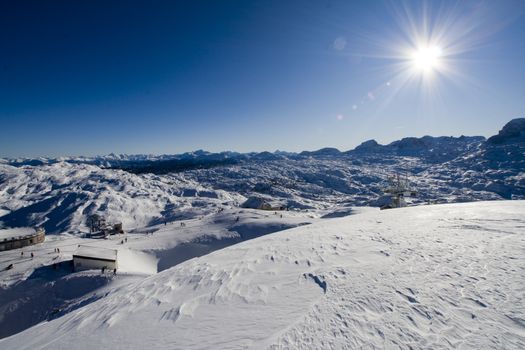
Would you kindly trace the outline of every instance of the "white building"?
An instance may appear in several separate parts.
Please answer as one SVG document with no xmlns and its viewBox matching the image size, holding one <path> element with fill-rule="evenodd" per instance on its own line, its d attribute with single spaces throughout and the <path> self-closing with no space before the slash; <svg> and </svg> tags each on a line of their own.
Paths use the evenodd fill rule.
<svg viewBox="0 0 525 350">
<path fill-rule="evenodd" d="M 117 250 L 105 248 L 90 246 L 80 245 L 73 255 L 74 270 L 77 271 L 95 269 L 100 269 L 113 270 L 118 268 Z"/>
</svg>

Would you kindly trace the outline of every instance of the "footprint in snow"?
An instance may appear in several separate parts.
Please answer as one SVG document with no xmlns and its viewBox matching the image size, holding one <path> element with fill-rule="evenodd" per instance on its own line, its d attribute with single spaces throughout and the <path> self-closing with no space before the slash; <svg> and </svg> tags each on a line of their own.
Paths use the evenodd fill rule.
<svg viewBox="0 0 525 350">
<path fill-rule="evenodd" d="M 173 322 L 176 322 L 180 315 L 180 308 L 178 307 L 179 308 L 175 308 L 165 311 L 161 317 L 161 320 L 169 320 Z"/>
<path fill-rule="evenodd" d="M 317 276 L 311 273 L 306 274 L 306 273 L 302 275 L 306 278 L 309 278 L 313 280 L 322 290 L 323 288 L 323 292 L 326 293 L 327 289 L 327 284 L 323 277 Z"/>
<path fill-rule="evenodd" d="M 481 301 L 477 299 L 469 298 L 465 298 L 468 300 L 472 302 L 478 306 L 485 308 L 487 307 L 487 305 Z"/>
<path fill-rule="evenodd" d="M 418 301 L 413 297 L 405 294 L 397 290 L 396 289 L 396 293 L 397 293 L 403 297 L 408 301 L 411 303 L 418 303 Z"/>
</svg>

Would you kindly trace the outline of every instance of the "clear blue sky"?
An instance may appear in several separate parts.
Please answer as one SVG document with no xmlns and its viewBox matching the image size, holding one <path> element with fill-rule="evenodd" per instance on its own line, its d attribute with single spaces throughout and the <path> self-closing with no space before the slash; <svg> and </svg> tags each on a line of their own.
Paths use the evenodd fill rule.
<svg viewBox="0 0 525 350">
<path fill-rule="evenodd" d="M 82 155 L 117 153 L 177 153 L 199 149 L 214 151 L 311 150 L 329 146 L 347 150 L 372 137 L 383 144 L 406 136 L 441 135 L 493 135 L 507 120 L 525 115 L 525 1 L 387 1 L 32 1 L 19 0 L 0 2 L 0 157 Z M 424 72 L 414 69 L 413 54 L 419 46 L 439 45 L 439 64 Z"/>
</svg>

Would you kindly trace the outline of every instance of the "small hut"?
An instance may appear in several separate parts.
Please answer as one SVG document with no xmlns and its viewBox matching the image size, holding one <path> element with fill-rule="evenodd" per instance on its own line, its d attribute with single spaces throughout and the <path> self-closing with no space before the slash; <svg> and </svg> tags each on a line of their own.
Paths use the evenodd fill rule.
<svg viewBox="0 0 525 350">
<path fill-rule="evenodd" d="M 78 271 L 94 269 L 98 269 L 113 270 L 118 268 L 117 250 L 105 248 L 84 245 L 80 245 L 73 255 L 74 270 Z"/>
</svg>

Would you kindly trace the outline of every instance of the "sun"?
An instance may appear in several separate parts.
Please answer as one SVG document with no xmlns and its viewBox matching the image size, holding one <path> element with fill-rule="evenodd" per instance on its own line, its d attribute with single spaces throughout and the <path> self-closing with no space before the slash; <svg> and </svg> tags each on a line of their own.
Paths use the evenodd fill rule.
<svg viewBox="0 0 525 350">
<path fill-rule="evenodd" d="M 440 57 L 442 56 L 442 52 L 440 48 L 436 46 L 427 46 L 425 47 L 421 47 L 416 50 L 412 55 L 412 61 L 416 69 L 420 71 L 425 72 L 431 71 L 439 67 Z"/>
</svg>

